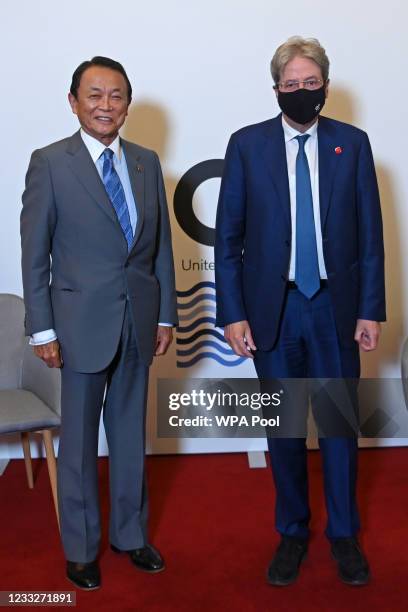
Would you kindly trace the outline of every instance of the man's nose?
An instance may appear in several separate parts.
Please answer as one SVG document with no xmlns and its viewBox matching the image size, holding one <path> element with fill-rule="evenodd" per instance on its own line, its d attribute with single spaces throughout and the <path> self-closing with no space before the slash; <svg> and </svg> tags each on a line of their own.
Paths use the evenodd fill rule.
<svg viewBox="0 0 408 612">
<path fill-rule="evenodd" d="M 100 108 L 102 108 L 104 110 L 111 110 L 111 106 L 110 99 L 108 95 L 104 96 L 103 96 L 100 101 Z"/>
</svg>

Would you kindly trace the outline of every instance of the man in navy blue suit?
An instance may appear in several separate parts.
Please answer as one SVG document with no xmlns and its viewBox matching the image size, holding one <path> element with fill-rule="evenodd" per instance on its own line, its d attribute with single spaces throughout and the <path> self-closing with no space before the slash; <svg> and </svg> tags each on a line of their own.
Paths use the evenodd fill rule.
<svg viewBox="0 0 408 612">
<path fill-rule="evenodd" d="M 236 354 L 252 358 L 259 378 L 358 378 L 360 374 L 359 350 L 372 351 L 377 347 L 381 321 L 385 321 L 384 254 L 380 202 L 372 153 L 367 135 L 353 126 L 319 116 L 328 94 L 329 59 L 318 40 L 292 37 L 277 49 L 271 63 L 275 91 L 282 113 L 273 119 L 243 128 L 231 136 L 227 149 L 217 215 L 215 255 L 217 296 L 217 325 L 225 327 L 225 337 Z M 295 581 L 308 547 L 310 510 L 308 500 L 306 442 L 304 438 L 270 438 L 268 442 L 276 491 L 276 527 L 282 538 L 268 570 L 268 582 L 274 585 L 286 585 Z M 366 584 L 370 576 L 369 565 L 358 543 L 359 517 L 356 501 L 357 437 L 341 435 L 319 439 L 323 459 L 325 495 L 328 519 L 326 531 L 341 579 L 351 585 Z"/>
</svg>

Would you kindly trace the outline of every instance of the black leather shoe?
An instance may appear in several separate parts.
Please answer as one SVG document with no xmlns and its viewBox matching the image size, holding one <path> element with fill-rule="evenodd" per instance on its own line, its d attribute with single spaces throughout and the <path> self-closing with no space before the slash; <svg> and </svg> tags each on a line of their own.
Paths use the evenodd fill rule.
<svg viewBox="0 0 408 612">
<path fill-rule="evenodd" d="M 134 566 L 143 571 L 150 573 L 157 573 L 163 571 L 165 567 L 164 561 L 157 549 L 150 545 L 147 545 L 142 548 L 123 551 L 111 544 L 111 549 L 116 553 L 127 553 L 129 556 Z"/>
<path fill-rule="evenodd" d="M 99 567 L 97 561 L 86 563 L 80 563 L 67 561 L 67 578 L 77 587 L 84 590 L 94 590 L 100 588 L 101 583 Z"/>
<path fill-rule="evenodd" d="M 358 586 L 367 584 L 370 578 L 370 572 L 368 563 L 355 538 L 341 538 L 331 541 L 331 549 L 333 558 L 338 562 L 338 573 L 341 580 L 348 585 Z"/>
<path fill-rule="evenodd" d="M 285 586 L 293 583 L 296 579 L 298 575 L 300 566 L 306 556 L 308 547 L 308 540 L 302 538 L 283 536 L 274 556 L 268 570 L 267 579 L 270 584 L 276 586 Z"/>
</svg>

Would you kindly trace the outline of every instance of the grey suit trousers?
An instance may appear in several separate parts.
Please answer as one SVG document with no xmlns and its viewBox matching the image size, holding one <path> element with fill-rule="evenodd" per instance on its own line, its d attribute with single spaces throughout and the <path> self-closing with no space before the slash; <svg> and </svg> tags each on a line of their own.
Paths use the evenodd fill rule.
<svg viewBox="0 0 408 612">
<path fill-rule="evenodd" d="M 58 463 L 58 496 L 61 521 L 61 534 L 65 555 L 68 560 L 83 563 L 93 561 L 97 556 L 100 539 L 100 517 L 97 462 L 100 414 L 103 406 L 103 418 L 109 449 L 110 498 L 110 542 L 120 549 L 125 550 L 143 547 L 147 542 L 147 499 L 144 472 L 145 442 L 145 414 L 148 380 L 148 368 L 139 358 L 130 308 L 126 307 L 120 340 L 114 359 L 105 370 L 94 373 L 82 373 L 74 371 L 65 366 L 61 369 L 62 381 L 61 410 L 62 416 Z"/>
</svg>

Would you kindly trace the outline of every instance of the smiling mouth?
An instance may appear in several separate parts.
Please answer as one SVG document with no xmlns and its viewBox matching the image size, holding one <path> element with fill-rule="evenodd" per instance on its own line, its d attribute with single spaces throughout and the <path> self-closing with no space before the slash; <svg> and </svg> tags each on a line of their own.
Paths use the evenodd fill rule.
<svg viewBox="0 0 408 612">
<path fill-rule="evenodd" d="M 96 117 L 97 120 L 105 123 L 109 123 L 112 122 L 112 118 L 103 116 L 100 116 Z"/>
</svg>

